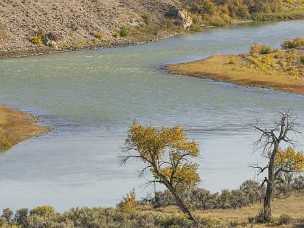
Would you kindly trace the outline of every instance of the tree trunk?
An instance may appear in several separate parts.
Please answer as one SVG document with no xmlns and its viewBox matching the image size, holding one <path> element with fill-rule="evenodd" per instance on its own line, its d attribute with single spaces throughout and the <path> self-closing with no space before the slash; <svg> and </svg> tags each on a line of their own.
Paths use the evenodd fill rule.
<svg viewBox="0 0 304 228">
<path fill-rule="evenodd" d="M 272 197 L 272 183 L 267 183 L 267 185 L 266 194 L 264 200 L 263 217 L 264 222 L 270 222 L 272 217 L 271 203 Z"/>
<path fill-rule="evenodd" d="M 188 216 L 189 219 L 195 222 L 196 222 L 196 221 L 191 212 L 188 208 L 183 201 L 176 192 L 172 192 L 173 195 L 176 200 L 177 205 L 183 212 L 184 213 Z"/>
<path fill-rule="evenodd" d="M 270 222 L 272 218 L 272 213 L 271 206 L 273 191 L 273 186 L 275 177 L 274 176 L 275 157 L 278 151 L 279 150 L 278 145 L 275 145 L 270 158 L 268 168 L 268 177 L 267 182 L 266 193 L 264 198 L 263 211 L 263 218 L 264 222 Z"/>
<path fill-rule="evenodd" d="M 177 205 L 183 213 L 187 215 L 190 220 L 192 220 L 195 224 L 197 223 L 191 212 L 186 205 L 179 195 L 178 195 L 176 191 L 170 183 L 165 183 L 166 186 L 169 190 L 175 199 Z"/>
</svg>

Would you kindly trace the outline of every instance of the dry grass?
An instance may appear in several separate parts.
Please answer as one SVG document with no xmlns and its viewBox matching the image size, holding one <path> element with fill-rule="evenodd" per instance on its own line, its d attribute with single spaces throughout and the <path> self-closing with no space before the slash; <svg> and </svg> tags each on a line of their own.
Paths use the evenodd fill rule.
<svg viewBox="0 0 304 228">
<path fill-rule="evenodd" d="M 0 150 L 6 150 L 20 142 L 31 137 L 37 136 L 47 132 L 47 128 L 39 126 L 35 118 L 28 114 L 11 109 L 6 107 L 0 106 Z"/>
<path fill-rule="evenodd" d="M 224 209 L 204 210 L 199 210 L 195 211 L 195 215 L 202 218 L 206 219 L 210 221 L 215 221 L 219 224 L 223 224 L 223 227 L 228 227 L 228 224 L 234 224 L 238 227 L 304 227 L 304 193 L 293 193 L 290 197 L 283 199 L 275 199 L 273 203 L 273 216 L 275 220 L 278 220 L 281 215 L 287 215 L 291 217 L 293 221 L 291 224 L 283 226 L 276 225 L 275 223 L 267 225 L 257 224 L 253 225 L 249 223 L 248 218 L 255 217 L 258 213 L 262 206 L 261 204 L 256 204 L 251 206 L 238 209 Z M 170 205 L 169 207 L 157 209 L 164 213 L 177 213 L 178 209 Z"/>
<path fill-rule="evenodd" d="M 295 93 L 304 94 L 304 81 L 303 77 L 295 77 L 288 72 L 285 72 L 281 70 L 276 70 L 270 66 L 270 71 L 257 67 L 252 67 L 252 63 L 249 62 L 247 56 L 243 55 L 216 55 L 218 56 L 213 56 L 206 59 L 187 63 L 168 65 L 167 67 L 170 73 L 185 75 L 223 81 L 230 82 L 235 84 L 249 86 L 266 87 Z"/>
<path fill-rule="evenodd" d="M 283 214 L 288 215 L 294 219 L 298 220 L 304 218 L 304 194 L 299 194 L 297 195 L 293 195 L 285 199 L 278 199 L 274 200 L 273 205 L 273 217 L 278 218 Z M 239 209 L 211 210 L 204 212 L 200 212 L 203 217 L 210 218 L 216 218 L 220 220 L 227 221 L 236 221 L 240 223 L 244 223 L 248 222 L 248 218 L 256 216 L 261 208 L 261 204 L 256 204 L 252 206 Z"/>
</svg>

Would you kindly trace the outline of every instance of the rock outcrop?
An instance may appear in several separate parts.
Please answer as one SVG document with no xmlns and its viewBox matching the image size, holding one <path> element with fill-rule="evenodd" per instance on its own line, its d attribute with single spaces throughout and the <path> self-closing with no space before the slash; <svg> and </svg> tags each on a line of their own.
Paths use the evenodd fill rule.
<svg viewBox="0 0 304 228">
<path fill-rule="evenodd" d="M 185 10 L 178 10 L 177 15 L 177 19 L 180 24 L 185 30 L 187 30 L 192 26 L 193 22 L 192 18 L 189 13 Z"/>
</svg>

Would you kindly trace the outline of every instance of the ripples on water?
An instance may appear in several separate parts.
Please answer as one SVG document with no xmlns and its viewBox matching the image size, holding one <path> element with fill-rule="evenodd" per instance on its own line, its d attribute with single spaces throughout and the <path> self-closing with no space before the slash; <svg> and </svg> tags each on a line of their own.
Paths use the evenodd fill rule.
<svg viewBox="0 0 304 228">
<path fill-rule="evenodd" d="M 172 63 L 201 58 L 212 54 L 225 53 L 237 53 L 247 51 L 252 42 L 264 42 L 277 47 L 284 39 L 304 35 L 304 21 L 295 21 L 256 26 L 246 26 L 212 30 L 201 33 L 187 35 L 141 46 L 92 51 L 88 50 L 63 54 L 16 59 L 0 60 L 0 103 L 10 105 L 38 115 L 43 123 L 51 127 L 53 131 L 47 135 L 21 143 L 8 152 L 0 156 L 0 199 L 2 207 L 20 208 L 49 203 L 62 210 L 77 206 L 114 206 L 125 193 L 135 187 L 139 196 L 151 193 L 152 189 L 145 186 L 145 179 L 137 179 L 137 170 L 141 165 L 134 162 L 125 167 L 120 166 L 119 157 L 129 125 L 135 120 L 154 126 L 170 126 L 181 125 L 185 128 L 189 136 L 200 143 L 201 156 L 198 160 L 202 179 L 201 186 L 216 191 L 225 188 L 235 188 L 245 179 L 254 178 L 254 171 L 248 168 L 249 164 L 259 159 L 254 143 L 257 134 L 251 129 L 258 119 L 263 119 L 267 123 L 278 117 L 278 111 L 290 109 L 298 116 L 299 128 L 303 130 L 303 96 L 272 91 L 267 89 L 241 87 L 225 83 L 186 77 L 169 75 L 160 67 L 166 63 Z M 302 146 L 302 136 L 298 136 L 298 147 Z"/>
</svg>

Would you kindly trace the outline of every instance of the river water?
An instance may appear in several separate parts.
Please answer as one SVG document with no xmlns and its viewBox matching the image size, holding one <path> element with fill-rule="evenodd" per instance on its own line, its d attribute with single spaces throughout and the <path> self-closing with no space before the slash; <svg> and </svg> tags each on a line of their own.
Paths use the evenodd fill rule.
<svg viewBox="0 0 304 228">
<path fill-rule="evenodd" d="M 298 36 L 304 36 L 304 21 L 291 21 L 252 26 L 212 29 L 202 33 L 190 34 L 149 44 L 123 48 L 91 50 L 25 58 L 0 60 L 0 103 L 12 106 L 39 116 L 42 123 L 53 128 L 49 134 L 20 143 L 9 151 L 0 155 L 0 196 L 1 208 L 8 207 L 12 208 L 31 207 L 42 204 L 50 204 L 61 210 L 79 206 L 114 206 L 126 193 L 134 188 L 140 197 L 153 193 L 153 187 L 145 185 L 149 177 L 138 178 L 137 170 L 141 167 L 141 163 L 133 162 L 121 168 L 119 157 L 130 125 L 135 119 L 147 125 L 160 126 L 169 126 L 180 125 L 186 129 L 189 136 L 200 143 L 201 155 L 198 161 L 200 165 L 201 186 L 215 192 L 225 188 L 236 188 L 246 179 L 255 177 L 255 172 L 248 166 L 260 159 L 255 142 L 257 135 L 252 126 L 259 120 L 269 123 L 278 117 L 278 112 L 289 109 L 297 116 L 299 130 L 303 130 L 304 110 L 303 96 L 258 88 L 247 88 L 220 82 L 183 76 L 170 75 L 161 69 L 162 65 L 201 58 L 212 54 L 245 52 L 253 42 L 262 42 L 278 47 L 283 40 Z M 298 141 L 297 146 L 301 148 L 302 136 L 297 136 Z"/>
</svg>

